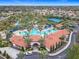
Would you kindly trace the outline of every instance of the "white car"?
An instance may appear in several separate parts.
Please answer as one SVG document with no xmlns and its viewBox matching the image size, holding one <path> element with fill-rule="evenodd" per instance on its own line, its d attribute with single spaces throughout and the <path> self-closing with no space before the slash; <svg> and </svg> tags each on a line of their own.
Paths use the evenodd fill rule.
<svg viewBox="0 0 79 59">
<path fill-rule="evenodd" d="M 27 52 L 24 53 L 27 55 L 29 55 L 29 53 Z"/>
<path fill-rule="evenodd" d="M 24 53 L 27 55 L 31 55 L 32 53 L 32 51 L 29 51 Z"/>
</svg>

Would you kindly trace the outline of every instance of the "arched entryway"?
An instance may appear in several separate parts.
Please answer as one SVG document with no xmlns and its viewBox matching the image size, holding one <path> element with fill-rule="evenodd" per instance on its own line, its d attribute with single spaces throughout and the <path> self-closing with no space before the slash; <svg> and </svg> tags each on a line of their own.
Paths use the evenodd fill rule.
<svg viewBox="0 0 79 59">
<path fill-rule="evenodd" d="M 36 49 L 38 49 L 40 47 L 40 43 L 38 42 L 31 42 L 31 48 Z"/>
</svg>

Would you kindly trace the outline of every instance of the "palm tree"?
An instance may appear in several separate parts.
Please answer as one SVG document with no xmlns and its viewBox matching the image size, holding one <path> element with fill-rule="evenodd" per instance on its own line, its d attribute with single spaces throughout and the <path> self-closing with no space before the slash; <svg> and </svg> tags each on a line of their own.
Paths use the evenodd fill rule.
<svg viewBox="0 0 79 59">
<path fill-rule="evenodd" d="M 24 58 L 24 54 L 25 53 L 21 52 L 18 54 L 18 58 L 16 59 L 23 59 Z"/>
<path fill-rule="evenodd" d="M 64 34 L 63 36 L 60 37 L 61 40 L 64 40 L 65 38 Z"/>
<path fill-rule="evenodd" d="M 11 59 L 11 57 L 7 54 L 6 53 L 6 58 L 9 59 Z"/>
<path fill-rule="evenodd" d="M 53 47 L 51 45 L 50 49 L 50 53 L 54 52 L 53 51 Z"/>
<path fill-rule="evenodd" d="M 2 54 L 1 50 L 0 53 L 1 54 Z"/>
<path fill-rule="evenodd" d="M 25 42 L 29 44 L 31 41 L 29 38 L 25 38 Z"/>
<path fill-rule="evenodd" d="M 6 54 L 6 51 L 4 51 L 3 56 L 6 56 L 7 52 Z"/>
<path fill-rule="evenodd" d="M 48 59 L 47 56 L 48 58 L 47 53 L 48 55 L 47 51 L 43 50 L 41 50 L 40 53 L 40 59 Z"/>
<path fill-rule="evenodd" d="M 44 39 L 42 37 L 38 42 L 40 43 L 40 47 L 45 49 L 44 43 Z"/>
</svg>

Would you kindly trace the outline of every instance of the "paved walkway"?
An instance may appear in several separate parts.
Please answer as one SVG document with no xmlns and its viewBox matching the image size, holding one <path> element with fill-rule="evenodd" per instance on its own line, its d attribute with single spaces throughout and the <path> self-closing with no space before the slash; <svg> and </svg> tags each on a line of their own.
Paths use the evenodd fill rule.
<svg viewBox="0 0 79 59">
<path fill-rule="evenodd" d="M 0 48 L 0 49 L 2 52 L 2 54 L 5 50 L 13 59 L 15 59 L 17 58 L 17 54 L 19 54 L 19 51 L 13 48 L 9 47 L 4 47 L 6 48 Z"/>
</svg>

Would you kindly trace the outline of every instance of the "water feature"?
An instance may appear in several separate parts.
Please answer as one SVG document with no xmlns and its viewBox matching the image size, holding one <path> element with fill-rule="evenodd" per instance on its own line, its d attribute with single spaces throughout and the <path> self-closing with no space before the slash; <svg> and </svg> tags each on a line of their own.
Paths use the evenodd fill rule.
<svg viewBox="0 0 79 59">
<path fill-rule="evenodd" d="M 62 21 L 60 18 L 48 18 L 49 21 L 57 22 L 58 23 Z"/>
</svg>

